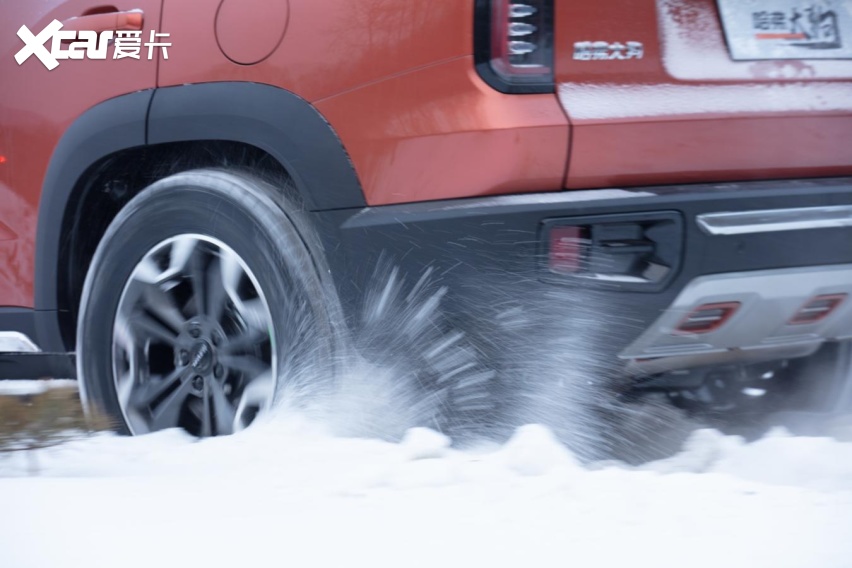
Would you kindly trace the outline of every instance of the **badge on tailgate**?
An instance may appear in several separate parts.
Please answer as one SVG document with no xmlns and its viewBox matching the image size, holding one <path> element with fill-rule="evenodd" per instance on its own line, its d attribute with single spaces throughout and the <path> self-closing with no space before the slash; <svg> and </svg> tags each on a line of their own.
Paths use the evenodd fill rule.
<svg viewBox="0 0 852 568">
<path fill-rule="evenodd" d="M 717 0 L 727 41 L 732 58 L 738 60 L 789 59 L 852 59 L 852 0 Z"/>
</svg>

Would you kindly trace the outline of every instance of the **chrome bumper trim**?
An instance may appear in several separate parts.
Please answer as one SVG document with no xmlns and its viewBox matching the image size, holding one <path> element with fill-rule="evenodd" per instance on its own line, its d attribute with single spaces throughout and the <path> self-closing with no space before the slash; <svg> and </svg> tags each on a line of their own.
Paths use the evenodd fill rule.
<svg viewBox="0 0 852 568">
<path fill-rule="evenodd" d="M 0 353 L 5 352 L 41 352 L 40 348 L 26 335 L 20 332 L 14 331 L 0 331 Z"/>
<path fill-rule="evenodd" d="M 852 227 L 852 205 L 834 206 L 782 209 L 735 212 L 723 212 L 702 214 L 695 217 L 699 226 L 705 233 L 712 235 L 730 235 L 810 229 Z"/>
</svg>

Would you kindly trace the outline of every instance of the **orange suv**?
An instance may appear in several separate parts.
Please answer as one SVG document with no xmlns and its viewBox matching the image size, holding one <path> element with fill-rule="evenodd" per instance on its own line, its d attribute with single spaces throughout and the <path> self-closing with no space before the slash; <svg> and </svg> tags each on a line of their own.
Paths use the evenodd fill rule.
<svg viewBox="0 0 852 568">
<path fill-rule="evenodd" d="M 547 344 L 549 319 L 586 315 L 576 334 L 588 333 L 600 372 L 625 389 L 663 393 L 681 406 L 718 411 L 746 406 L 777 378 L 819 356 L 834 370 L 813 378 L 835 386 L 823 398 L 836 400 L 848 383 L 852 313 L 852 3 L 848 0 L 658 0 L 590 2 L 559 0 L 195 0 L 114 0 L 109 6 L 89 0 L 51 0 L 7 5 L 0 26 L 0 345 L 0 372 L 7 377 L 77 375 L 85 403 L 105 408 L 129 434 L 180 426 L 199 435 L 226 434 L 250 424 L 305 369 L 330 368 L 388 298 L 374 280 L 377 266 L 390 266 L 419 286 L 428 274 L 454 330 L 421 357 L 448 405 L 496 421 L 494 405 L 471 403 L 470 384 L 507 382 L 513 352 L 487 336 L 513 309 L 529 314 L 516 345 Z M 443 368 L 426 360 L 464 336 L 477 361 Z M 404 351 L 418 342 L 401 331 L 386 338 Z M 478 375 L 449 382 L 473 365 Z"/>
</svg>

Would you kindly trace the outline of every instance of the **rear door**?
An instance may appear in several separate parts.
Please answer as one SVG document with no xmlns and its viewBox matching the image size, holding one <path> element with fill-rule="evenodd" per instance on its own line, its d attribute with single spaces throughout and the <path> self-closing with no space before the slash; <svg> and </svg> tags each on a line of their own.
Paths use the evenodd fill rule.
<svg viewBox="0 0 852 568">
<path fill-rule="evenodd" d="M 609 2 L 556 2 L 556 91 L 572 125 L 572 149 L 566 179 L 567 188 L 841 175 L 852 173 L 852 0 L 651 0 L 613 0 Z"/>
<path fill-rule="evenodd" d="M 148 59 L 149 34 L 160 26 L 161 0 L 115 0 L 107 6 L 96 0 L 26 0 L 6 3 L 0 21 L 0 178 L 0 306 L 32 307 L 34 247 L 37 214 L 42 184 L 53 149 L 69 125 L 85 111 L 103 101 L 120 95 L 155 87 L 159 50 L 154 50 Z M 52 44 L 51 31 L 42 32 L 55 21 L 62 24 L 60 31 L 85 30 L 99 32 L 112 30 L 139 31 L 142 45 L 137 58 L 131 56 L 115 58 L 115 42 L 98 44 L 106 50 L 103 59 L 89 57 L 90 53 L 77 52 L 74 59 L 51 60 Z M 68 51 L 74 41 L 59 41 L 59 51 Z"/>
</svg>

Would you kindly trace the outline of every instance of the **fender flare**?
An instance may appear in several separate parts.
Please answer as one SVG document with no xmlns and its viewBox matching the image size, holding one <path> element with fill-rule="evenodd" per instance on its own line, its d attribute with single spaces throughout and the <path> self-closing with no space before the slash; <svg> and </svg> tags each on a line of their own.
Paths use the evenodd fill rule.
<svg viewBox="0 0 852 568">
<path fill-rule="evenodd" d="M 64 218 L 72 203 L 75 189 L 89 168 L 101 160 L 121 150 L 162 143 L 219 140 L 245 143 L 264 150 L 281 163 L 291 176 L 308 210 L 315 211 L 366 206 L 364 195 L 352 162 L 333 128 L 309 102 L 286 90 L 265 84 L 242 82 L 215 82 L 145 90 L 107 100 L 86 111 L 65 131 L 52 155 L 41 193 L 36 234 L 35 297 L 36 324 L 39 342 L 44 349 L 61 350 L 63 344 L 57 313 L 60 304 L 57 277 L 58 264 L 68 244 L 62 232 Z"/>
<path fill-rule="evenodd" d="M 34 315 L 37 342 L 44 351 L 65 351 L 59 320 L 59 306 L 58 267 L 61 258 L 68 253 L 68 243 L 62 232 L 66 212 L 73 206 L 74 190 L 89 168 L 100 160 L 118 151 L 145 145 L 147 112 L 154 90 L 146 90 L 110 99 L 91 108 L 74 121 L 64 133 L 52 154 L 42 187 L 39 206 L 35 246 Z"/>
<path fill-rule="evenodd" d="M 265 84 L 241 82 L 217 82 L 161 88 L 155 92 L 148 117 L 148 144 L 203 140 L 224 140 L 249 144 L 264 150 L 281 163 L 291 176 L 308 210 L 317 211 L 366 206 L 364 195 L 351 161 L 335 131 L 320 113 L 307 101 L 288 91 Z"/>
</svg>

